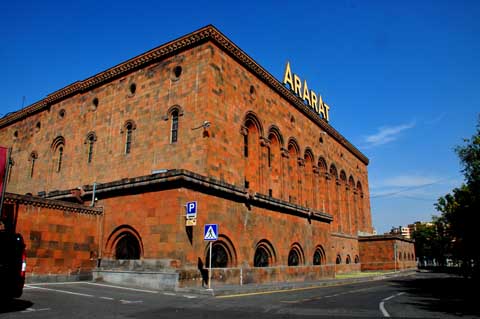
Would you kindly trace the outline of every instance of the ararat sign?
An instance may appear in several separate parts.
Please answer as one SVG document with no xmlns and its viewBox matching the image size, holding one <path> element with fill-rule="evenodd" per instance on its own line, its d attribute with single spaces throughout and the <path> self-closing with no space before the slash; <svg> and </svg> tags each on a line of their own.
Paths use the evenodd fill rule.
<svg viewBox="0 0 480 319">
<path fill-rule="evenodd" d="M 284 85 L 288 84 L 291 91 L 299 97 L 311 108 L 324 119 L 328 122 L 329 120 L 329 112 L 330 108 L 323 100 L 320 94 L 317 95 L 313 90 L 309 90 L 308 85 L 306 80 L 304 80 L 303 85 L 299 76 L 292 73 L 289 61 L 287 63 L 284 74 L 283 81 Z"/>
</svg>

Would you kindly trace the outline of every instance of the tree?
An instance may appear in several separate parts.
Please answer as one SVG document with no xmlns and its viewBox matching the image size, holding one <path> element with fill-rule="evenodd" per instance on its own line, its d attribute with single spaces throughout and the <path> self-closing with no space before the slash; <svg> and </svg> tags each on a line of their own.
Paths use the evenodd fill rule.
<svg viewBox="0 0 480 319">
<path fill-rule="evenodd" d="M 462 171 L 465 177 L 465 184 L 458 188 L 453 189 L 451 193 L 439 198 L 435 206 L 442 214 L 440 218 L 442 219 L 447 228 L 447 232 L 452 243 L 452 252 L 454 257 L 462 262 L 468 275 L 474 275 L 478 277 L 480 273 L 480 247 L 478 240 L 480 221 L 480 116 L 477 125 L 477 130 L 471 139 L 464 139 L 465 145 L 456 147 L 455 151 L 459 157 L 463 167 Z"/>
</svg>

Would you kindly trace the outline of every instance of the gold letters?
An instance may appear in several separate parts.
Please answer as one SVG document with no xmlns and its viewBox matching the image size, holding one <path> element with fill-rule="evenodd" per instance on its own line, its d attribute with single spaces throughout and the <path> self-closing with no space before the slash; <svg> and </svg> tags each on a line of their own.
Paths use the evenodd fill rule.
<svg viewBox="0 0 480 319">
<path fill-rule="evenodd" d="M 323 102 L 321 95 L 317 95 L 313 90 L 308 90 L 308 85 L 306 80 L 304 80 L 303 85 L 303 91 L 302 88 L 301 78 L 297 75 L 292 73 L 289 61 L 287 62 L 284 75 L 283 82 L 284 86 L 288 84 L 291 91 L 299 97 L 310 107 L 318 114 L 324 119 L 328 122 L 329 120 L 329 114 L 330 106 Z"/>
</svg>

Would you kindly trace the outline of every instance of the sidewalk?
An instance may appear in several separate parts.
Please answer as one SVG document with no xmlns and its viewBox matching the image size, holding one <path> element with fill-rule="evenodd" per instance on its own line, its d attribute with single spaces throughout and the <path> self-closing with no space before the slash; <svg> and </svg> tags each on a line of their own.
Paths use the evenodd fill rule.
<svg viewBox="0 0 480 319">
<path fill-rule="evenodd" d="M 411 270 L 380 273 L 376 272 L 371 274 L 365 273 L 347 274 L 339 275 L 334 279 L 328 279 L 315 281 L 297 282 L 282 282 L 258 284 L 230 285 L 216 285 L 216 283 L 212 281 L 212 288 L 208 289 L 203 287 L 195 287 L 177 288 L 176 291 L 184 293 L 188 293 L 204 295 L 219 296 L 225 296 L 223 297 L 238 295 L 271 292 L 289 290 L 314 289 L 329 286 L 333 286 L 372 281 L 382 280 L 388 278 L 408 276 L 414 274 L 417 270 Z"/>
</svg>

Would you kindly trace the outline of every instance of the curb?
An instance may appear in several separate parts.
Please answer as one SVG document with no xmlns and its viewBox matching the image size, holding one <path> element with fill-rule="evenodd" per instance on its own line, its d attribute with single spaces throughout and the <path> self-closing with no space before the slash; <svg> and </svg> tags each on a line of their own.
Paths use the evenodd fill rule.
<svg viewBox="0 0 480 319">
<path fill-rule="evenodd" d="M 256 285 L 249 284 L 241 286 L 221 286 L 210 289 L 200 287 L 196 288 L 185 287 L 176 289 L 177 292 L 188 293 L 215 297 L 238 296 L 246 294 L 283 292 L 300 289 L 317 289 L 325 287 L 337 286 L 358 283 L 383 280 L 390 278 L 410 276 L 416 273 L 416 270 L 410 270 L 401 272 L 389 273 L 378 275 L 368 276 L 356 278 L 338 279 L 334 279 L 312 282 L 285 282 L 272 284 Z"/>
</svg>

